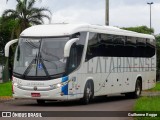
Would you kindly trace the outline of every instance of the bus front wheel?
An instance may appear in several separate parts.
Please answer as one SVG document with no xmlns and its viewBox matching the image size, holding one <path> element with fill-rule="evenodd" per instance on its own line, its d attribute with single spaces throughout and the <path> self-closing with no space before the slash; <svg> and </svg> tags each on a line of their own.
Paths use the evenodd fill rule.
<svg viewBox="0 0 160 120">
<path fill-rule="evenodd" d="M 93 89 L 93 85 L 91 81 L 87 81 L 86 86 L 85 84 L 84 95 L 82 99 L 81 98 L 81 103 L 86 105 L 87 104 L 89 103 L 91 99 L 93 99 L 94 92 L 93 94 L 94 90 Z"/>
</svg>

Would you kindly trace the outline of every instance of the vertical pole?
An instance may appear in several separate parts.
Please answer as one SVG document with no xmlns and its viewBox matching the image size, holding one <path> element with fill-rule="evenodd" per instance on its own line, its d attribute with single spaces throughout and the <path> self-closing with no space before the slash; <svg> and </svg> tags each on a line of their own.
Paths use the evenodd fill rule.
<svg viewBox="0 0 160 120">
<path fill-rule="evenodd" d="M 152 19 L 151 12 L 152 14 L 151 9 L 151 3 L 150 5 L 150 31 L 152 27 L 151 23 Z"/>
<path fill-rule="evenodd" d="M 106 8 L 105 15 L 106 13 L 105 18 L 105 25 L 109 25 L 109 0 L 106 0 Z"/>
<path fill-rule="evenodd" d="M 150 3 L 146 3 L 150 6 L 150 32 L 152 28 L 152 7 L 151 9 L 152 5 L 153 4 L 155 3 L 151 2 Z"/>
</svg>

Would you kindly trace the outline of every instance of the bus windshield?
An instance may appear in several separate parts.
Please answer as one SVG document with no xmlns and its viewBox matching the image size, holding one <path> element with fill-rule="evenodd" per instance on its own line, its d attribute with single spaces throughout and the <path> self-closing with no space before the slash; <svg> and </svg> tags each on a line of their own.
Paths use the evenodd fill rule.
<svg viewBox="0 0 160 120">
<path fill-rule="evenodd" d="M 69 39 L 69 37 L 59 37 L 57 38 L 20 38 L 18 48 L 17 46 L 14 62 L 14 67 L 13 72 L 16 74 L 24 76 L 33 77 L 52 76 L 60 74 L 62 74 L 65 72 L 66 64 L 66 58 L 64 58 L 64 47 L 67 42 Z"/>
</svg>

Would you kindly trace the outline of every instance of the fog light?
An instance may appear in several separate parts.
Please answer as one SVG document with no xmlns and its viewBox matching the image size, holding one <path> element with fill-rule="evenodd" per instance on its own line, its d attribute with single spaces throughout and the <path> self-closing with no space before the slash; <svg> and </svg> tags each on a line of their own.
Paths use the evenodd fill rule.
<svg viewBox="0 0 160 120">
<path fill-rule="evenodd" d="M 62 91 L 60 95 L 63 96 L 64 94 Z"/>
</svg>

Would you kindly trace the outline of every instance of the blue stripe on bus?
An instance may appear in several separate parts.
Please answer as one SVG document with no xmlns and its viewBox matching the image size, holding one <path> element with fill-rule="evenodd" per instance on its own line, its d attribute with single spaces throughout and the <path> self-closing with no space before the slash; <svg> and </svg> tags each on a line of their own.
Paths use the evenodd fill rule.
<svg viewBox="0 0 160 120">
<path fill-rule="evenodd" d="M 68 76 L 64 77 L 62 79 L 62 83 L 68 81 Z"/>
<path fill-rule="evenodd" d="M 68 95 L 68 83 L 62 87 L 61 90 L 64 94 L 64 95 Z M 62 79 L 62 83 L 68 81 L 68 75 L 67 77 L 63 77 Z"/>
</svg>

